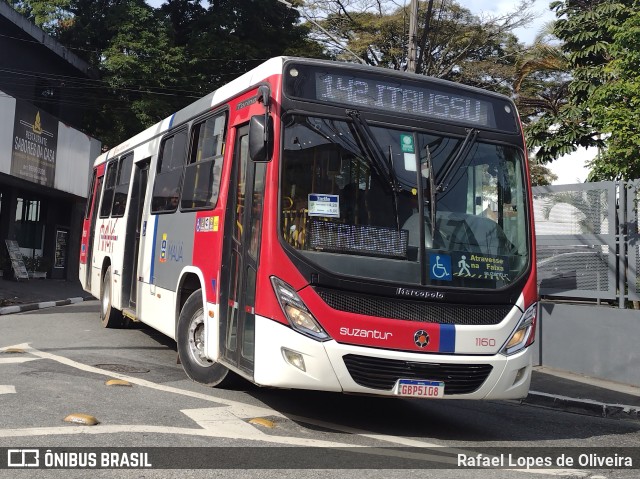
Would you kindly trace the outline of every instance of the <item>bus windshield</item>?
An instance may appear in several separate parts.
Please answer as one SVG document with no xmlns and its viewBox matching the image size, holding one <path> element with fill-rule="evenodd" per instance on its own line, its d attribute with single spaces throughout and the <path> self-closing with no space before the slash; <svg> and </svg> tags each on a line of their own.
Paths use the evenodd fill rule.
<svg viewBox="0 0 640 479">
<path fill-rule="evenodd" d="M 486 142 L 473 129 L 465 138 L 370 124 L 354 115 L 341 119 L 294 114 L 284 117 L 283 150 L 280 191 L 281 201 L 280 231 L 284 242 L 315 265 L 339 275 L 407 284 L 496 289 L 508 286 L 525 272 L 529 263 L 525 165 L 523 151 L 516 146 Z"/>
</svg>

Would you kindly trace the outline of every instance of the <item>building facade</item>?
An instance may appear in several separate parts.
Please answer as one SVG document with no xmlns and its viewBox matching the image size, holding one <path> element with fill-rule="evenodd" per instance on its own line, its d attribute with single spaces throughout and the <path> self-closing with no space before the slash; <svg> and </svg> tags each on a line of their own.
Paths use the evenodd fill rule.
<svg viewBox="0 0 640 479">
<path fill-rule="evenodd" d="M 81 102 L 78 85 L 88 85 L 93 79 L 90 66 L 15 11 L 6 3 L 0 1 L 0 112 L 0 267 L 5 277 L 14 275 L 8 252 L 7 240 L 19 246 L 28 270 L 44 272 L 48 278 L 77 279 L 79 250 L 83 211 L 88 189 L 89 175 L 93 161 L 100 153 L 101 143 L 80 130 L 82 120 L 91 104 Z"/>
</svg>

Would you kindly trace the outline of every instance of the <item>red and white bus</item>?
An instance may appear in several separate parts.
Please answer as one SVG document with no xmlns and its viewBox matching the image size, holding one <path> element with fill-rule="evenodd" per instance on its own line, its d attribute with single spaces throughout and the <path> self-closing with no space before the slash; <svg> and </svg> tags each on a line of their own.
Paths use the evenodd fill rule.
<svg viewBox="0 0 640 479">
<path fill-rule="evenodd" d="M 279 57 L 268 61 L 96 158 L 87 206 L 80 255 L 80 277 L 85 289 L 100 299 L 103 326 L 121 327 L 127 318 L 142 322 L 174 339 L 186 374 L 199 383 L 216 386 L 232 371 L 258 385 L 380 395 L 437 398 L 499 399 L 525 397 L 530 382 L 537 302 L 533 216 L 525 143 L 514 103 L 505 96 L 436 79 L 377 68 L 326 61 Z"/>
</svg>

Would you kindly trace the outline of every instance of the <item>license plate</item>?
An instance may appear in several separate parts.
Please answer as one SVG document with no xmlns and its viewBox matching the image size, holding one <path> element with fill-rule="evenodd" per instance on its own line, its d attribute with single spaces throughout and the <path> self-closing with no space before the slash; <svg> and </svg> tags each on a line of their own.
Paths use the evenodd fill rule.
<svg viewBox="0 0 640 479">
<path fill-rule="evenodd" d="M 444 382 L 425 380 L 421 380 L 399 379 L 396 384 L 394 391 L 395 395 L 406 397 L 437 398 L 442 398 L 444 395 Z"/>
</svg>

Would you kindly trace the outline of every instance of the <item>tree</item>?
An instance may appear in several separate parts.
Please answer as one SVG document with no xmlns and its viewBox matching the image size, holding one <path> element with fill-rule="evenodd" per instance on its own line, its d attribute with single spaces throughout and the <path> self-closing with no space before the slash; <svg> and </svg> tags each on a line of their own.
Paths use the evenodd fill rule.
<svg viewBox="0 0 640 479">
<path fill-rule="evenodd" d="M 24 15 L 34 21 L 91 65 L 98 72 L 100 80 L 89 85 L 83 79 L 67 79 L 67 88 L 78 88 L 78 96 L 87 106 L 85 130 L 108 145 L 115 145 L 213 90 L 268 58 L 280 55 L 324 56 L 321 47 L 308 38 L 308 26 L 299 24 L 299 14 L 275 0 L 210 0 L 208 9 L 198 0 L 167 0 L 160 8 L 154 9 L 141 0 L 11 0 L 14 7 Z"/>
<path fill-rule="evenodd" d="M 593 163 L 593 176 L 602 179 L 634 179 L 640 177 L 640 132 L 638 126 L 640 122 L 640 80 L 637 75 L 640 70 L 640 9 L 640 1 L 632 4 L 631 12 L 624 22 L 612 26 L 613 40 L 609 49 L 611 59 L 603 69 L 604 81 L 595 88 L 588 102 L 595 122 L 607 145 Z"/>
<path fill-rule="evenodd" d="M 109 145 L 113 145 L 158 121 L 176 108 L 185 104 L 185 98 L 177 95 L 170 88 L 189 88 L 180 84 L 179 72 L 184 62 L 184 56 L 181 49 L 172 45 L 168 26 L 155 11 L 142 0 L 23 0 L 15 3 L 18 9 L 92 66 L 99 80 L 66 77 L 63 88 L 73 89 L 75 98 L 87 108 L 83 126 L 86 131 Z"/>
<path fill-rule="evenodd" d="M 516 28 L 525 25 L 532 17 L 529 11 L 531 1 L 525 1 L 514 7 L 513 13 L 492 18 L 476 16 L 453 0 L 419 1 L 418 58 L 416 72 L 510 94 L 514 71 L 515 53 L 521 48 L 512 32 Z M 305 11 L 331 33 L 331 38 L 317 29 L 313 30 L 314 37 L 323 43 L 329 54 L 336 58 L 351 61 L 358 61 L 343 49 L 345 45 L 363 59 L 367 64 L 400 70 L 407 69 L 409 7 L 399 7 L 393 2 L 366 2 L 362 0 L 310 0 L 305 3 Z M 334 38 L 343 42 L 336 46 Z"/>
<path fill-rule="evenodd" d="M 529 164 L 529 169 L 531 178 L 531 182 L 532 186 L 542 186 L 551 185 L 554 181 L 558 179 L 558 176 L 551 171 L 548 167 L 537 162 L 534 157 L 532 160 L 530 157 Z"/>
<path fill-rule="evenodd" d="M 530 168 L 533 183 L 541 185 L 549 184 L 558 177 L 549 180 L 550 170 L 542 165 L 549 161 L 575 149 L 574 145 L 565 141 L 565 137 L 568 133 L 565 125 L 573 123 L 569 120 L 574 113 L 569 102 L 569 86 L 572 79 L 568 73 L 569 60 L 553 33 L 555 22 L 546 25 L 536 37 L 532 45 L 519 52 L 516 64 L 516 75 L 514 85 L 514 91 L 519 112 L 524 125 L 525 134 L 530 152 Z M 563 127 L 564 131 L 559 136 L 554 135 Z"/>
<path fill-rule="evenodd" d="M 528 141 L 531 146 L 545 147 L 545 142 L 548 125 L 560 122 L 559 118 L 568 102 L 570 78 L 568 74 L 569 62 L 552 33 L 555 24 L 551 23 L 545 26 L 543 30 L 536 36 L 532 45 L 518 53 L 516 63 L 516 73 L 513 88 L 522 121 L 527 125 Z M 540 129 L 540 124 L 546 125 Z"/>
<path fill-rule="evenodd" d="M 208 92 L 238 76 L 269 58 L 282 55 L 316 57 L 326 57 L 317 43 L 309 39 L 309 27 L 299 23 L 299 13 L 274 0 L 210 0 L 210 7 L 196 14 L 185 24 L 178 24 L 180 16 L 171 14 L 171 9 L 177 4 L 198 3 L 184 1 L 178 2 L 173 0 L 160 7 L 160 11 L 166 18 L 170 18 L 176 40 L 176 44 L 184 48 L 186 56 L 189 60 L 188 68 L 191 75 L 195 74 L 194 82 L 200 92 Z"/>
<path fill-rule="evenodd" d="M 159 7 L 160 14 L 171 24 L 172 36 L 175 44 L 181 46 L 188 45 L 191 39 L 195 37 L 199 28 L 203 26 L 202 20 L 206 13 L 206 9 L 199 0 L 166 0 L 166 2 Z"/>
<path fill-rule="evenodd" d="M 165 117 L 172 111 L 184 105 L 187 99 L 176 90 L 189 90 L 189 86 L 181 83 L 179 72 L 184 69 L 185 58 L 183 49 L 172 44 L 169 26 L 144 0 L 71 0 L 70 5 L 71 20 L 58 24 L 56 30 L 58 39 L 64 44 L 76 49 L 76 53 L 90 63 L 99 73 L 103 88 L 97 88 L 93 100 L 93 111 L 87 111 L 86 124 L 106 145 L 114 145 Z"/>
<path fill-rule="evenodd" d="M 638 141 L 633 134 L 633 123 L 638 121 L 637 117 L 629 116 L 625 109 L 639 98 L 632 81 L 635 67 L 632 51 L 637 45 L 638 30 L 634 26 L 633 17 L 637 16 L 638 0 L 564 0 L 553 2 L 549 7 L 556 12 L 554 33 L 562 43 L 557 48 L 567 62 L 567 95 L 559 101 L 557 110 L 536 119 L 528 128 L 531 146 L 541 146 L 536 155 L 539 162 L 545 163 L 576 150 L 579 146 L 600 148 L 600 153 L 593 163 L 594 169 L 589 179 L 629 178 L 640 174 L 640 167 L 635 166 L 631 157 L 634 141 L 637 149 Z"/>
<path fill-rule="evenodd" d="M 57 26 L 70 18 L 69 7 L 71 0 L 8 0 L 8 3 L 17 11 L 48 33 L 55 34 Z"/>
</svg>

